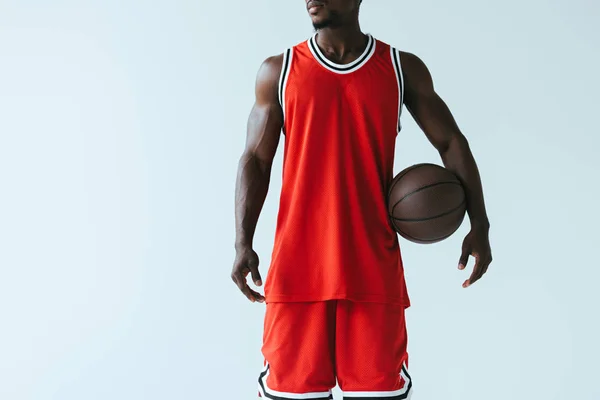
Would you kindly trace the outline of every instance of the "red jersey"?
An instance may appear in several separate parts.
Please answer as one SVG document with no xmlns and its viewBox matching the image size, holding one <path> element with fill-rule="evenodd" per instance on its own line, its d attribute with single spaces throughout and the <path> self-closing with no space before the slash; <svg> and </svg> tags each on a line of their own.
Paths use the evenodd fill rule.
<svg viewBox="0 0 600 400">
<path fill-rule="evenodd" d="M 368 44 L 362 55 L 352 63 L 340 65 L 327 60 L 317 45 L 316 34 L 309 39 L 285 51 L 279 86 L 279 95 L 284 117 L 283 133 L 285 138 L 282 187 L 272 259 L 265 284 L 266 302 L 304 302 L 343 299 L 365 302 L 378 302 L 410 305 L 405 283 L 398 237 L 389 220 L 386 203 L 387 190 L 392 179 L 396 138 L 399 131 L 403 96 L 403 81 L 399 51 L 368 35 Z"/>
</svg>

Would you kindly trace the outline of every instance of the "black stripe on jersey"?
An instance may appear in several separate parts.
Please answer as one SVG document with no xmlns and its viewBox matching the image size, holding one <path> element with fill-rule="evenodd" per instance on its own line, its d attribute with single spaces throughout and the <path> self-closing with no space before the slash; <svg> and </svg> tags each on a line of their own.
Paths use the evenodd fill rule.
<svg viewBox="0 0 600 400">
<path fill-rule="evenodd" d="M 266 389 L 264 382 L 270 368 L 270 365 L 267 365 L 267 367 L 260 375 L 258 381 L 261 389 L 267 399 L 276 400 L 296 400 L 288 398 L 277 396 L 270 394 Z M 333 396 L 331 392 L 327 397 L 313 398 L 308 398 L 305 400 L 333 400 Z"/>
<path fill-rule="evenodd" d="M 281 78 L 279 84 L 279 97 L 282 108 L 283 106 L 283 91 L 285 86 L 285 82 L 287 77 L 290 59 L 290 57 L 291 49 L 287 49 L 287 50 L 284 56 L 284 63 L 282 71 Z"/>
<path fill-rule="evenodd" d="M 349 400 L 353 399 L 360 400 L 383 400 L 381 399 L 390 400 L 403 400 L 407 399 L 410 394 L 412 387 L 412 380 L 406 369 L 403 364 L 402 370 L 406 376 L 408 384 L 404 393 L 400 394 L 396 396 L 383 396 L 377 397 L 373 396 L 367 397 L 357 397 L 343 396 L 343 400 Z"/>
<path fill-rule="evenodd" d="M 352 65 L 345 67 L 340 67 L 333 65 L 331 61 L 322 56 L 317 44 L 314 36 L 310 38 L 309 43 L 312 49 L 314 54 L 322 63 L 326 65 L 330 68 L 337 71 L 343 72 L 351 70 L 356 68 L 363 64 L 367 58 L 369 58 L 371 52 L 375 43 L 375 39 L 369 34 L 369 41 L 367 51 L 366 50 L 360 59 L 352 63 Z"/>
<path fill-rule="evenodd" d="M 393 63 L 397 73 L 399 89 L 400 93 L 399 94 L 399 99 L 400 103 L 399 107 L 398 126 L 399 131 L 401 127 L 400 122 L 400 117 L 402 112 L 402 108 L 404 100 L 404 95 L 403 97 L 404 89 L 402 71 L 400 67 L 400 63 L 399 52 L 395 49 L 392 50 L 393 58 Z"/>
</svg>

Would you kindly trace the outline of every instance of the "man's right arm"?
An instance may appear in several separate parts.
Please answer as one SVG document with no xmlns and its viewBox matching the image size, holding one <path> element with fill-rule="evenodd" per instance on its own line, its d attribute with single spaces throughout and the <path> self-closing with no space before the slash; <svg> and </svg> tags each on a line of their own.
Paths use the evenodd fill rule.
<svg viewBox="0 0 600 400">
<path fill-rule="evenodd" d="M 283 55 L 271 57 L 264 61 L 258 71 L 255 90 L 256 99 L 248 119 L 246 143 L 244 151 L 239 162 L 235 194 L 235 215 L 236 237 L 235 241 L 236 257 L 232 273 L 232 279 L 250 301 L 264 301 L 263 297 L 247 285 L 246 277 L 250 272 L 254 283 L 260 286 L 262 282 L 258 269 L 258 255 L 252 250 L 253 238 L 260 213 L 267 195 L 273 160 L 279 143 L 283 121 L 283 112 L 279 101 L 278 86 L 283 59 Z"/>
</svg>

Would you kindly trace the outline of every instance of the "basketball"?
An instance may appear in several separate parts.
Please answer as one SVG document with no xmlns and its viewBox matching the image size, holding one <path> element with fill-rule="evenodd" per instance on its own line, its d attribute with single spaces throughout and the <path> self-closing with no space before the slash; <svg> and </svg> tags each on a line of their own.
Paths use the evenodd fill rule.
<svg viewBox="0 0 600 400">
<path fill-rule="evenodd" d="M 391 222 L 394 228 L 401 236 L 410 241 L 423 244 L 439 242 L 451 236 L 460 226 L 466 213 L 466 196 L 460 181 L 455 174 L 445 168 L 434 164 L 424 163 L 411 166 L 400 172 L 391 182 L 388 193 L 388 211 Z"/>
</svg>

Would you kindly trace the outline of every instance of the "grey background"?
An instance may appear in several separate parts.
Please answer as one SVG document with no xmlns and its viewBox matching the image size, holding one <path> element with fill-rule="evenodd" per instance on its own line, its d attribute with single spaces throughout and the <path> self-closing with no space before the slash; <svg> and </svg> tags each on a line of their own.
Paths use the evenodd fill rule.
<svg viewBox="0 0 600 400">
<path fill-rule="evenodd" d="M 262 363 L 260 351 L 264 306 L 247 302 L 228 279 L 234 255 L 233 194 L 237 162 L 243 149 L 256 72 L 263 59 L 307 38 L 313 32 L 302 1 L 53 1 L 0 1 L 0 398 L 9 400 L 226 399 L 256 398 L 256 378 Z M 485 278 L 467 290 L 460 286 L 469 273 L 456 267 L 467 225 L 445 242 L 425 247 L 401 240 L 412 306 L 407 312 L 411 372 L 415 383 L 414 399 L 600 399 L 597 383 L 600 327 L 598 320 L 598 172 L 599 12 L 599 3 L 588 0 L 420 1 L 365 0 L 361 27 L 381 40 L 420 56 L 428 64 L 438 88 L 470 141 L 482 174 L 491 224 L 494 262 Z M 270 190 L 257 230 L 255 247 L 261 258 L 261 271 L 265 277 L 273 239 L 280 186 L 282 146 L 275 162 Z M 417 162 L 440 162 L 439 157 L 406 112 L 397 146 L 395 172 Z"/>
</svg>

